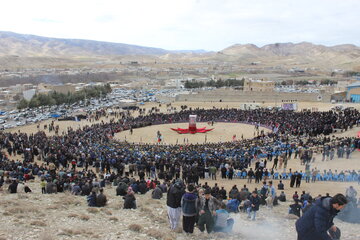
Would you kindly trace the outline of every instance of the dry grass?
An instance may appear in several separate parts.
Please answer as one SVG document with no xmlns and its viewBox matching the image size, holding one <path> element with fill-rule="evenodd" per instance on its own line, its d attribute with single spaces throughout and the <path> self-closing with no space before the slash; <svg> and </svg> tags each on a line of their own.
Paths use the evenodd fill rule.
<svg viewBox="0 0 360 240">
<path fill-rule="evenodd" d="M 110 217 L 109 220 L 112 221 L 116 222 L 119 221 L 117 217 Z"/>
<path fill-rule="evenodd" d="M 170 235 L 168 235 L 164 237 L 163 240 L 176 240 L 177 239 L 176 236 Z M 227 238 L 222 238 L 225 239 Z"/>
<path fill-rule="evenodd" d="M 71 213 L 67 216 L 70 218 L 76 218 L 80 215 L 73 213 Z"/>
<path fill-rule="evenodd" d="M 150 209 L 146 207 L 143 207 L 143 206 L 139 208 L 140 210 L 141 211 L 145 213 L 151 213 L 152 212 L 151 209 Z"/>
<path fill-rule="evenodd" d="M 82 234 L 82 231 L 73 229 L 64 229 L 57 235 L 63 235 L 71 237 L 73 236 Z"/>
<path fill-rule="evenodd" d="M 33 221 L 30 223 L 30 225 L 35 226 L 39 226 L 44 227 L 48 225 L 45 223 L 45 222 L 37 220 Z"/>
<path fill-rule="evenodd" d="M 16 215 L 15 217 L 20 220 L 23 219 L 27 218 L 25 217 L 27 216 L 20 214 L 22 215 Z"/>
<path fill-rule="evenodd" d="M 180 227 L 178 227 L 173 231 L 176 233 L 182 233 L 183 231 L 184 230 Z"/>
<path fill-rule="evenodd" d="M 41 212 L 37 209 L 32 207 L 22 206 L 24 207 L 13 207 L 7 208 L 3 214 L 3 215 L 8 216 L 10 216 L 20 214 L 37 213 Z"/>
<path fill-rule="evenodd" d="M 141 225 L 137 224 L 132 224 L 128 226 L 129 230 L 136 232 L 141 232 L 143 228 Z"/>
<path fill-rule="evenodd" d="M 90 213 L 95 214 L 99 213 L 99 209 L 95 208 L 87 208 L 87 211 Z"/>
<path fill-rule="evenodd" d="M 72 195 L 69 193 L 64 193 L 63 195 L 59 196 L 59 199 L 53 203 L 64 206 L 75 205 L 77 206 L 82 204 L 82 200 L 81 202 L 77 197 L 77 196 Z"/>
<path fill-rule="evenodd" d="M 165 233 L 159 231 L 155 229 L 150 229 L 145 233 L 149 236 L 157 239 L 164 239 L 166 237 Z"/>
<path fill-rule="evenodd" d="M 39 239 L 40 240 L 53 240 L 56 238 L 47 231 L 44 231 L 44 232 L 40 234 Z"/>
<path fill-rule="evenodd" d="M 92 230 L 86 229 L 62 229 L 62 231 L 57 235 L 62 235 L 72 237 L 77 235 L 81 235 L 85 236 L 90 237 L 94 236 L 94 232 L 90 231 Z"/>
<path fill-rule="evenodd" d="M 24 193 L 18 193 L 17 198 L 21 200 L 26 199 L 30 198 L 29 197 L 29 195 Z"/>
<path fill-rule="evenodd" d="M 79 215 L 75 213 L 71 213 L 66 217 L 71 218 L 77 218 L 83 221 L 89 221 L 90 219 L 91 218 L 87 215 L 83 214 L 84 215 Z"/>
<path fill-rule="evenodd" d="M 20 205 L 19 201 L 5 200 L 1 200 L 0 203 L 1 206 L 6 206 L 4 207 L 11 206 L 18 206 Z"/>
<path fill-rule="evenodd" d="M 67 207 L 65 205 L 53 204 L 45 208 L 48 210 L 56 210 L 63 209 L 67 209 Z"/>
<path fill-rule="evenodd" d="M 80 215 L 78 218 L 83 221 L 89 221 L 90 219 L 91 218 L 87 215 Z"/>
<path fill-rule="evenodd" d="M 101 208 L 101 211 L 107 215 L 112 215 L 112 212 L 109 210 L 105 208 Z"/>
</svg>

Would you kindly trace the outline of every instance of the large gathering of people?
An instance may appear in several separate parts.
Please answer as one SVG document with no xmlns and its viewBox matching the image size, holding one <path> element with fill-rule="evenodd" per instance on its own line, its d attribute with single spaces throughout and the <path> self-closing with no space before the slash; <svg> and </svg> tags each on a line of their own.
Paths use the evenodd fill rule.
<svg viewBox="0 0 360 240">
<path fill-rule="evenodd" d="M 284 198 L 283 193 L 278 196 L 271 180 L 281 180 L 277 190 L 284 190 L 283 181 L 289 180 L 289 188 L 300 188 L 302 179 L 307 182 L 326 181 L 360 181 L 360 170 L 350 169 L 346 171 L 328 170 L 319 170 L 309 166 L 315 161 L 332 161 L 343 158 L 351 158 L 353 151 L 360 148 L 360 139 L 353 137 L 335 137 L 332 133 L 345 131 L 360 125 L 360 113 L 354 109 L 346 109 L 342 111 L 312 112 L 308 111 L 300 112 L 261 109 L 257 110 L 217 109 L 189 109 L 169 114 L 160 113 L 156 111 L 146 114 L 141 109 L 136 117 L 129 111 L 112 111 L 98 110 L 87 115 L 87 121 L 94 124 L 77 129 L 69 127 L 60 134 L 59 128 L 52 122 L 43 132 L 39 126 L 37 133 L 29 134 L 18 132 L 0 132 L 0 187 L 7 183 L 9 193 L 16 193 L 19 183 L 39 178 L 41 191 L 45 194 L 68 191 L 75 195 L 86 196 L 89 207 L 102 207 L 106 205 L 107 199 L 103 191 L 106 185 L 116 186 L 116 195 L 123 196 L 125 209 L 136 209 L 136 194 L 144 194 L 151 190 L 153 199 L 161 199 L 166 193 L 169 220 L 171 229 L 176 229 L 179 224 L 180 216 L 183 215 L 183 230 L 188 233 L 193 233 L 195 223 L 201 231 L 214 232 L 212 231 L 229 232 L 234 222 L 229 216 L 229 212 L 243 209 L 253 221 L 261 204 L 271 208 Z M 240 122 L 266 127 L 272 131 L 266 133 L 257 127 L 255 138 L 218 143 L 190 144 L 137 144 L 113 140 L 114 135 L 119 132 L 151 125 L 187 121 L 189 114 L 196 114 L 199 121 L 212 122 Z M 200 184 L 208 179 L 217 180 L 217 178 L 232 180 L 237 178 L 246 179 L 248 183 L 264 181 L 262 188 L 251 191 L 245 186 L 240 190 L 235 186 L 228 192 L 216 185 L 212 187 Z M 290 208 L 292 213 L 300 217 L 299 211 L 311 205 L 312 199 L 298 197 Z M 291 158 L 299 160 L 306 170 L 292 170 L 286 166 Z M 49 136 L 44 132 L 48 129 L 56 129 L 55 135 Z M 316 153 L 321 153 L 322 159 L 315 159 Z M 237 200 L 225 203 L 226 198 Z M 27 192 L 31 191 L 28 186 L 24 186 Z M 95 123 L 103 118 L 109 120 Z"/>
</svg>

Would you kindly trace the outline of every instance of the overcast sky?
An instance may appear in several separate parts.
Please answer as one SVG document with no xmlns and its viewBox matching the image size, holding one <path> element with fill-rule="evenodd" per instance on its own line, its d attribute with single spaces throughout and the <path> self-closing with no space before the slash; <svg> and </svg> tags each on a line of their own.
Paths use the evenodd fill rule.
<svg viewBox="0 0 360 240">
<path fill-rule="evenodd" d="M 300 42 L 305 41 L 327 45 L 333 45 L 349 43 L 360 46 L 360 0 L 125 0 L 10 0 L 1 2 L 0 25 L 0 31 L 7 31 L 51 37 L 66 38 L 76 38 L 115 42 L 162 48 L 170 50 L 201 49 L 217 51 L 237 43 L 242 44 L 251 43 L 261 46 L 271 43 L 282 42 Z"/>
</svg>

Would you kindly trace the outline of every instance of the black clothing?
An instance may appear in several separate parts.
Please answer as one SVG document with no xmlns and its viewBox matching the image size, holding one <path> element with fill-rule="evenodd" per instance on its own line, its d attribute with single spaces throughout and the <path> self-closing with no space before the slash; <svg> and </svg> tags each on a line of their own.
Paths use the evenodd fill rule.
<svg viewBox="0 0 360 240">
<path fill-rule="evenodd" d="M 194 227 L 196 220 L 196 216 L 183 216 L 183 230 L 187 233 L 193 233 L 194 229 Z"/>
</svg>

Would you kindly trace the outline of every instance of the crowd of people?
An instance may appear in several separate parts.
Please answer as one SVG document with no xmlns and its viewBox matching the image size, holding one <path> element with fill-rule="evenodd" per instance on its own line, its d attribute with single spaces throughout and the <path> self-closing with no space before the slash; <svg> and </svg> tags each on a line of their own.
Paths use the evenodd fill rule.
<svg viewBox="0 0 360 240">
<path fill-rule="evenodd" d="M 230 231 L 234 220 L 228 219 L 228 210 L 233 209 L 222 201 L 227 198 L 225 189 L 217 187 L 199 186 L 199 180 L 223 178 L 231 180 L 235 178 L 247 179 L 248 183 L 266 181 L 261 189 L 250 191 L 245 187 L 239 191 L 235 185 L 229 192 L 229 198 L 236 200 L 229 203 L 243 207 L 249 217 L 254 220 L 260 204 L 266 204 L 270 209 L 278 199 L 275 188 L 269 179 L 290 179 L 290 187 L 300 187 L 301 181 L 312 182 L 323 180 L 330 181 L 360 181 L 360 173 L 355 170 L 339 171 L 310 169 L 310 164 L 315 161 L 331 161 L 337 158 L 350 158 L 353 151 L 360 148 L 360 139 L 353 137 L 335 137 L 330 134 L 339 131 L 345 131 L 359 125 L 360 113 L 352 108 L 341 111 L 313 112 L 308 111 L 302 112 L 287 111 L 220 109 L 191 109 L 165 115 L 156 111 L 149 114 L 139 113 L 136 118 L 128 111 L 121 112 L 100 110 L 88 115 L 88 120 L 92 125 L 76 129 L 69 127 L 60 136 L 58 128 L 51 124 L 57 131 L 54 136 L 48 136 L 39 128 L 36 134 L 28 134 L 20 132 L 0 132 L 0 186 L 7 182 L 11 193 L 16 193 L 18 181 L 23 182 L 39 177 L 41 181 L 40 186 L 43 193 L 51 194 L 57 192 L 70 191 L 75 195 L 86 195 L 90 207 L 101 207 L 107 204 L 103 189 L 108 183 L 117 186 L 117 194 L 124 197 L 124 208 L 136 208 L 136 193 L 143 194 L 152 189 L 154 198 L 160 198 L 166 192 L 171 228 L 176 228 L 182 211 L 184 232 L 192 233 L 195 222 L 201 231 Z M 221 143 L 189 144 L 184 145 L 148 144 L 137 144 L 112 140 L 116 132 L 157 124 L 170 123 L 187 121 L 189 114 L 196 114 L 199 121 L 216 122 L 244 122 L 256 125 L 257 135 L 252 139 L 243 139 Z M 305 171 L 293 171 L 287 168 L 287 162 L 293 157 L 305 165 Z M 264 126 L 272 130 L 269 134 L 259 130 L 258 126 Z M 322 159 L 315 159 L 315 153 L 322 153 Z M 103 116 L 110 121 L 97 123 Z"/>
</svg>

